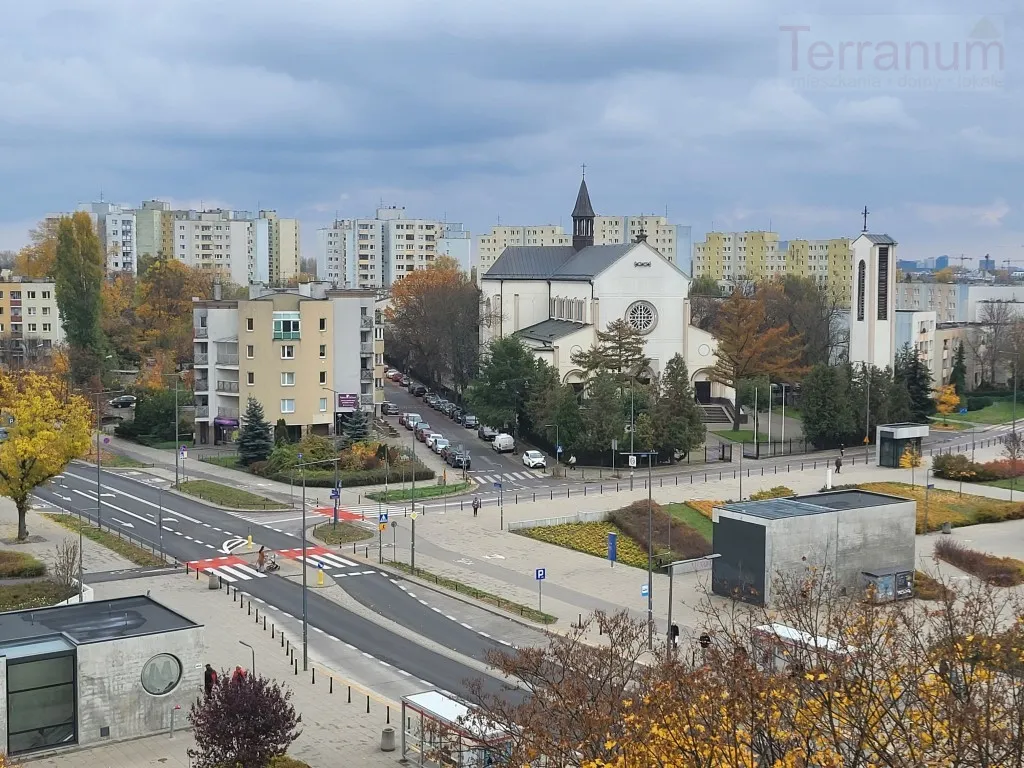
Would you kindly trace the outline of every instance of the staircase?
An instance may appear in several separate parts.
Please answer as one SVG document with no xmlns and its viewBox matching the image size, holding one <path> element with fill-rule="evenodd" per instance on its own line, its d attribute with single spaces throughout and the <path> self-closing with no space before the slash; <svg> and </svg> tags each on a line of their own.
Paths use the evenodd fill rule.
<svg viewBox="0 0 1024 768">
<path fill-rule="evenodd" d="M 716 404 L 699 404 L 701 411 L 701 421 L 706 424 L 731 424 L 733 420 L 725 406 Z"/>
</svg>

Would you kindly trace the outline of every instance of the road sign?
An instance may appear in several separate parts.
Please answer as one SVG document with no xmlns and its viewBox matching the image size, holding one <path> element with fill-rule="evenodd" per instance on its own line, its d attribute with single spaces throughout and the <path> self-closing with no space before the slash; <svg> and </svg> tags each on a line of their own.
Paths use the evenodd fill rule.
<svg viewBox="0 0 1024 768">
<path fill-rule="evenodd" d="M 637 457 L 634 455 L 630 455 L 628 458 L 628 466 L 631 468 L 635 468 L 637 465 Z"/>
<path fill-rule="evenodd" d="M 968 413 L 968 409 L 966 407 L 962 407 L 959 409 L 959 413 L 962 414 L 966 414 Z"/>
<path fill-rule="evenodd" d="M 389 513 L 386 511 L 381 511 L 378 516 L 378 522 L 382 524 L 388 522 L 389 518 Z"/>
<path fill-rule="evenodd" d="M 410 516 L 410 518 L 414 521 L 416 520 L 419 514 L 418 512 L 413 512 Z"/>
<path fill-rule="evenodd" d="M 546 577 L 546 568 L 537 568 L 535 572 L 535 579 L 542 582 Z"/>
<path fill-rule="evenodd" d="M 379 523 L 379 531 L 384 531 L 387 527 L 387 523 Z"/>
<path fill-rule="evenodd" d="M 330 498 L 333 499 L 340 499 L 340 488 L 333 488 L 331 491 Z"/>
<path fill-rule="evenodd" d="M 494 488 L 500 490 L 504 487 L 503 486 L 501 482 L 494 482 L 493 485 Z"/>
<path fill-rule="evenodd" d="M 611 450 L 614 451 L 618 450 L 618 440 L 616 439 L 612 439 L 611 444 Z"/>
<path fill-rule="evenodd" d="M 556 454 L 561 454 L 563 451 L 563 447 L 560 445 L 559 444 L 556 448 Z"/>
<path fill-rule="evenodd" d="M 617 534 L 614 532 L 608 532 L 608 559 L 614 564 L 617 558 Z"/>
<path fill-rule="evenodd" d="M 390 524 L 392 528 L 397 528 L 398 526 L 398 522 L 397 520 L 395 521 L 390 521 Z"/>
<path fill-rule="evenodd" d="M 179 450 L 179 454 L 181 459 L 186 459 L 187 457 L 187 450 L 186 446 L 182 445 Z"/>
<path fill-rule="evenodd" d="M 644 597 L 648 597 L 649 593 L 648 586 L 645 582 L 645 584 L 642 584 L 641 591 L 641 596 Z"/>
</svg>

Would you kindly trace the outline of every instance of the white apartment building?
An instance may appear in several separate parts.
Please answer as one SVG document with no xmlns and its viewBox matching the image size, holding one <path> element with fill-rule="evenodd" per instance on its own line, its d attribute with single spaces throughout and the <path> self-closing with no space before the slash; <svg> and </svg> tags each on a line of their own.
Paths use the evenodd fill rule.
<svg viewBox="0 0 1024 768">
<path fill-rule="evenodd" d="M 330 227 L 319 230 L 316 256 L 318 277 L 335 285 L 356 288 L 386 288 L 409 272 L 428 267 L 440 253 L 450 253 L 462 263 L 471 259 L 469 234 L 461 224 L 427 219 L 406 219 L 404 208 L 394 206 L 378 208 L 374 219 L 336 219 Z"/>
<path fill-rule="evenodd" d="M 96 202 L 79 208 L 90 214 L 105 255 L 107 272 L 126 272 L 137 273 L 137 233 L 135 211 L 129 207 L 105 202 Z"/>
<path fill-rule="evenodd" d="M 690 226 L 670 224 L 665 216 L 641 215 L 637 216 L 594 216 L 594 245 L 611 245 L 635 242 L 639 235 L 646 234 L 646 242 L 688 275 L 691 267 L 692 235 Z M 562 226 L 549 224 L 529 226 L 495 226 L 488 232 L 476 238 L 475 253 L 481 275 L 486 273 L 506 247 L 541 246 L 563 246 L 572 244 L 572 235 L 566 233 Z"/>
<path fill-rule="evenodd" d="M 219 210 L 200 213 L 190 212 L 189 218 L 179 218 L 174 221 L 174 258 L 191 267 L 215 272 L 234 283 L 246 285 L 256 279 L 257 274 L 253 230 L 253 224 L 246 213 Z"/>
</svg>

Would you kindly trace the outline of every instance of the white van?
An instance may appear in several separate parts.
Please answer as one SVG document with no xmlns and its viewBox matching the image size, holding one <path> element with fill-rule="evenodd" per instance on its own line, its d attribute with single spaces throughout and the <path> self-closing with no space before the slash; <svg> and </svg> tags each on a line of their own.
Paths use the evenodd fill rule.
<svg viewBox="0 0 1024 768">
<path fill-rule="evenodd" d="M 491 444 L 494 451 L 500 453 L 509 452 L 514 453 L 516 449 L 514 439 L 510 434 L 502 433 L 496 436 Z"/>
</svg>

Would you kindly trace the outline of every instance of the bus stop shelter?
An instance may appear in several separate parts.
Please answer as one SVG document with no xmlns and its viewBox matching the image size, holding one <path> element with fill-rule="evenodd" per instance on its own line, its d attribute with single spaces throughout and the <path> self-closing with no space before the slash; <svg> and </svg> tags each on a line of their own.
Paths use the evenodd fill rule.
<svg viewBox="0 0 1024 768">
<path fill-rule="evenodd" d="M 894 423 L 896 424 L 877 425 L 876 430 L 876 457 L 877 465 L 883 467 L 898 468 L 901 457 L 908 447 L 913 448 L 920 455 L 922 448 L 922 438 L 929 436 L 929 426 L 925 424 L 907 423 Z"/>
<path fill-rule="evenodd" d="M 401 758 L 403 762 L 419 766 L 441 766 L 457 768 L 481 768 L 497 764 L 509 738 L 507 732 L 487 721 L 469 704 L 437 689 L 401 697 L 402 714 Z"/>
</svg>

